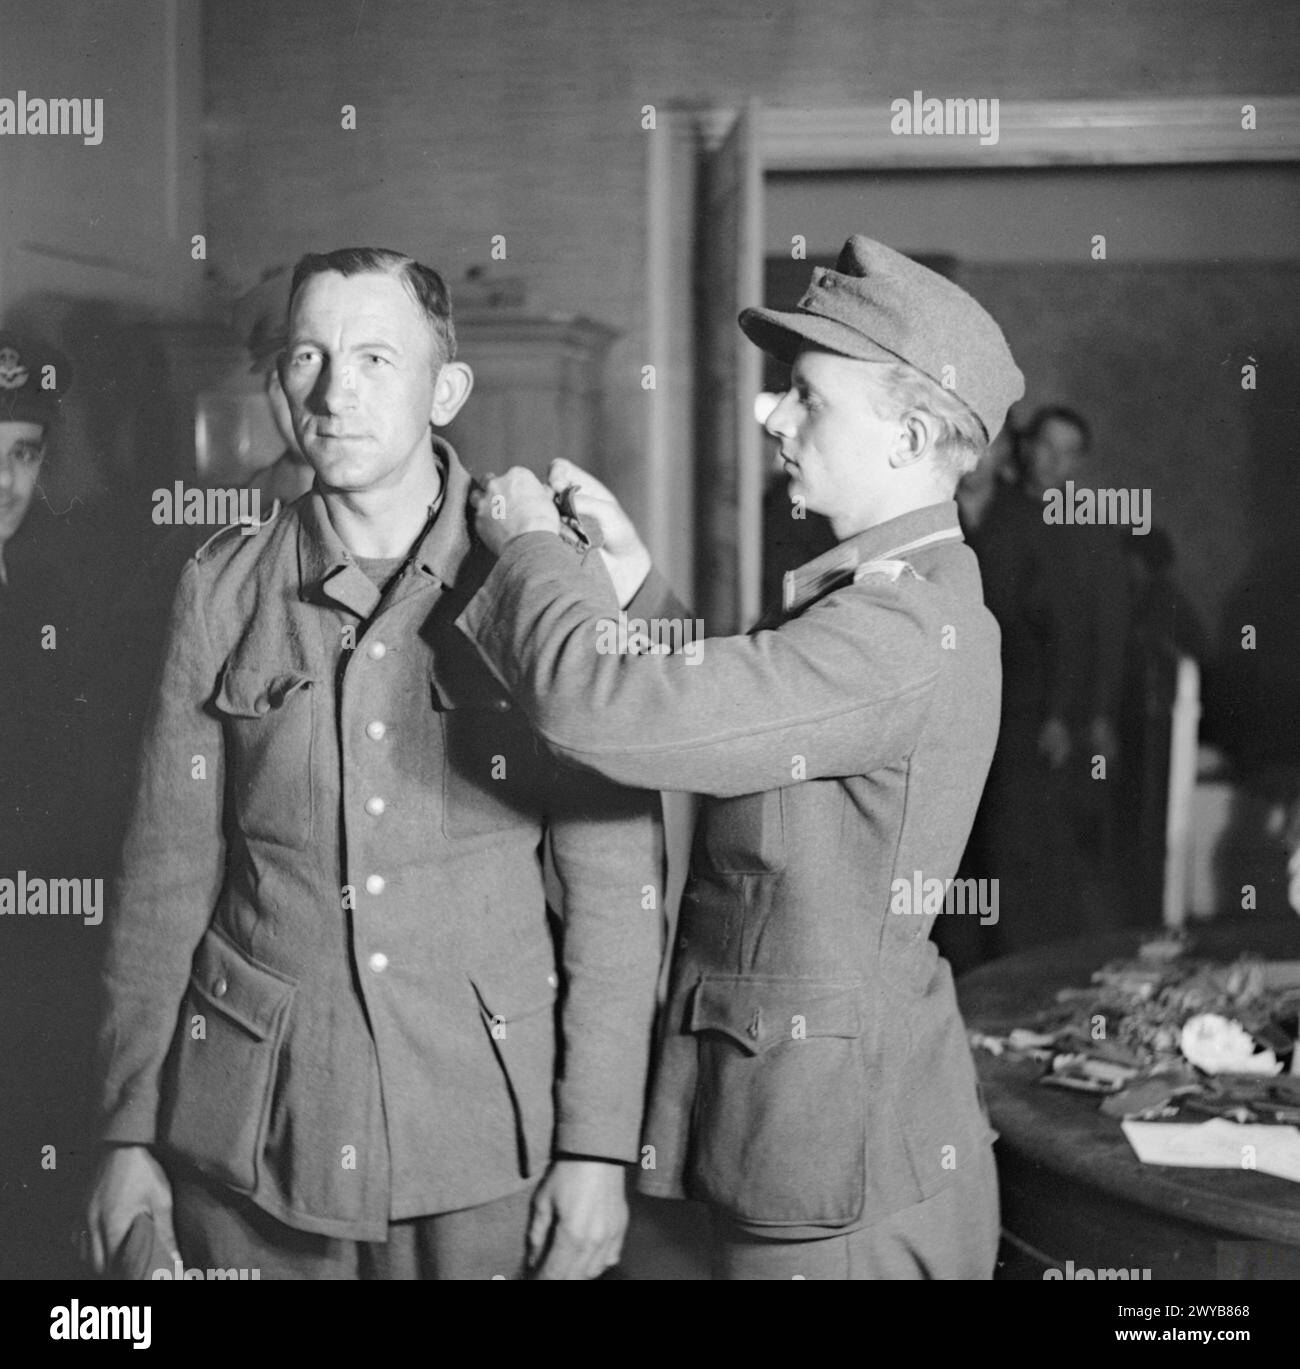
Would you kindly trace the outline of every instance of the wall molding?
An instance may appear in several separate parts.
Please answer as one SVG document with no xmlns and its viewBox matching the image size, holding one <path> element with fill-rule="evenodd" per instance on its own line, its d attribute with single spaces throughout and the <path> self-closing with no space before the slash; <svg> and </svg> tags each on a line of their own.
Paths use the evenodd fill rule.
<svg viewBox="0 0 1300 1369">
<path fill-rule="evenodd" d="M 1126 164 L 1180 164 L 1300 160 L 1300 97 L 1223 96 L 1193 98 L 1083 101 L 1000 101 L 998 143 L 982 146 L 976 134 L 906 135 L 891 133 L 892 103 L 820 109 L 761 107 L 758 112 L 759 145 L 766 172 L 1015 167 Z M 696 126 L 706 149 L 720 144 L 735 117 L 734 108 L 698 113 Z M 1242 108 L 1254 105 L 1256 129 L 1242 129 Z"/>
</svg>

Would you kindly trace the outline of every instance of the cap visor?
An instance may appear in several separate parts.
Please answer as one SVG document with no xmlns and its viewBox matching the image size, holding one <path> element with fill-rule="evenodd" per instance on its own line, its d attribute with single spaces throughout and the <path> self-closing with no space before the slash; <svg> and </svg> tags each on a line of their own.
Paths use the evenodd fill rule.
<svg viewBox="0 0 1300 1369">
<path fill-rule="evenodd" d="M 739 316 L 739 325 L 747 337 L 765 352 L 790 365 L 802 347 L 811 346 L 860 360 L 877 361 L 901 360 L 898 356 L 851 327 L 823 316 L 795 311 L 778 311 L 765 308 L 746 308 Z"/>
</svg>

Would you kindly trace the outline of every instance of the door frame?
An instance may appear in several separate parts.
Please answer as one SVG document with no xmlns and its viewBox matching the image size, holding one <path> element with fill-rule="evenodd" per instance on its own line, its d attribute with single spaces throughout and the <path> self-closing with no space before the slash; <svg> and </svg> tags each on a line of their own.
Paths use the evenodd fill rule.
<svg viewBox="0 0 1300 1369">
<path fill-rule="evenodd" d="M 1039 167 L 1163 165 L 1300 161 L 1300 98 L 1221 95 L 1195 98 L 1058 101 L 999 101 L 999 141 L 983 146 L 975 135 L 907 136 L 891 133 L 892 103 L 818 109 L 794 109 L 760 105 L 754 110 L 761 172 L 962 169 L 973 171 Z M 648 361 L 655 366 L 656 385 L 648 394 L 646 429 L 646 527 L 652 553 L 682 593 L 694 596 L 694 397 L 697 339 L 692 285 L 701 158 L 721 145 L 737 116 L 737 108 L 664 107 L 658 110 L 647 148 L 646 315 Z M 1255 109 L 1255 129 L 1242 128 L 1246 106 Z M 741 566 L 753 561 L 753 552 L 741 550 Z"/>
</svg>

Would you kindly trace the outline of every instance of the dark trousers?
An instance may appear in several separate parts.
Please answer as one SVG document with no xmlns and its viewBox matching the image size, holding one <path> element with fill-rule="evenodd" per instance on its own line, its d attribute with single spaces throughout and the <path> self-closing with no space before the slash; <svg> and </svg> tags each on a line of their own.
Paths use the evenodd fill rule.
<svg viewBox="0 0 1300 1369">
<path fill-rule="evenodd" d="M 994 1272 L 1000 1235 L 997 1178 L 991 1147 L 985 1147 L 971 1167 L 939 1194 L 866 1226 L 814 1240 L 789 1241 L 772 1238 L 713 1213 L 713 1278 L 726 1280 L 803 1279 L 867 1280 L 902 1279 L 989 1280 Z"/>
<path fill-rule="evenodd" d="M 524 1276 L 527 1231 L 533 1188 L 470 1208 L 390 1223 L 387 1242 L 361 1242 L 301 1232 L 280 1222 L 241 1195 L 186 1173 L 172 1174 L 175 1233 L 185 1268 L 259 1271 L 259 1279 L 331 1280 L 467 1279 L 520 1278 Z"/>
<path fill-rule="evenodd" d="M 996 926 L 970 933 L 980 937 L 985 959 L 1085 934 L 1088 929 L 1081 895 L 1084 884 L 1084 862 L 1077 835 L 1074 791 L 1086 781 L 1077 773 L 1086 762 L 1076 752 L 1060 770 L 1053 770 L 1037 752 L 1040 718 L 1005 715 L 967 856 L 980 876 L 999 880 L 999 920 Z"/>
</svg>

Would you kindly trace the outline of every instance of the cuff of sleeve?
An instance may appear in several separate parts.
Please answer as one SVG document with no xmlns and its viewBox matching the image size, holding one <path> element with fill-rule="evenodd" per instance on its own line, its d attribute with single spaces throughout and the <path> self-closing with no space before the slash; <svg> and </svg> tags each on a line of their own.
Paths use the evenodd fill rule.
<svg viewBox="0 0 1300 1369">
<path fill-rule="evenodd" d="M 158 1100 L 156 1095 L 146 1096 L 141 1095 L 120 1101 L 111 1112 L 106 1113 L 99 1128 L 98 1139 L 102 1145 L 141 1145 L 150 1146 L 156 1143 Z"/>
<path fill-rule="evenodd" d="M 644 581 L 625 609 L 628 619 L 639 618 L 648 619 L 661 616 L 664 605 L 675 600 L 673 592 L 656 566 L 652 565 Z"/>
<path fill-rule="evenodd" d="M 603 1118 L 598 1121 L 589 1118 L 566 1118 L 562 1111 L 557 1120 L 554 1145 L 556 1151 L 597 1158 L 619 1163 L 634 1164 L 639 1163 L 640 1115 L 621 1122 L 617 1119 Z"/>
</svg>

